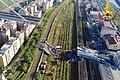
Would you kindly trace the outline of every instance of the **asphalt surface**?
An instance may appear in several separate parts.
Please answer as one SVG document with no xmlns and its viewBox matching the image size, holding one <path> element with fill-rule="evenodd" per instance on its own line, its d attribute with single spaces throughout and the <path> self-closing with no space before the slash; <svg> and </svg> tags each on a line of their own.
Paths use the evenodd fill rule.
<svg viewBox="0 0 120 80">
<path fill-rule="evenodd" d="M 22 15 L 21 16 L 25 18 L 27 21 L 24 20 L 19 16 L 13 13 L 4 12 L 0 12 L 0 18 L 3 19 L 8 20 L 12 20 L 16 21 L 29 23 L 34 24 L 38 24 L 40 20 L 40 18 L 32 16 Z"/>
</svg>

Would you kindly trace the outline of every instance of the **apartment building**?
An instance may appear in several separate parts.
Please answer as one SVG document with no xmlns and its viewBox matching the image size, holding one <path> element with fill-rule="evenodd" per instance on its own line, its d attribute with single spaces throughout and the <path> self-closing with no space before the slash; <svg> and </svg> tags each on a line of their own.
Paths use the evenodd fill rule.
<svg viewBox="0 0 120 80">
<path fill-rule="evenodd" d="M 9 40 L 10 36 L 10 29 L 5 28 L 1 27 L 0 28 L 0 47 Z"/>
<path fill-rule="evenodd" d="M 24 41 L 24 32 L 16 32 L 14 37 L 10 37 L 10 40 L 6 43 L 0 48 L 0 67 L 6 67 L 10 62 L 15 55 L 16 54 L 23 43 Z"/>
<path fill-rule="evenodd" d="M 12 35 L 14 35 L 17 30 L 17 22 L 13 21 L 7 21 L 1 26 L 4 28 L 10 29 L 11 36 Z"/>
</svg>

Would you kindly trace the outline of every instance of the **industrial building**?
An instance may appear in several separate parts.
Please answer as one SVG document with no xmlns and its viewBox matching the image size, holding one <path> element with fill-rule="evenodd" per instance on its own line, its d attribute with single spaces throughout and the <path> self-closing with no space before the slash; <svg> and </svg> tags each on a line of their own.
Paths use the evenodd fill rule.
<svg viewBox="0 0 120 80">
<path fill-rule="evenodd" d="M 106 65 L 102 64 L 99 64 L 99 69 L 102 80 L 114 80 L 114 78 L 110 68 Z"/>
<path fill-rule="evenodd" d="M 120 36 L 114 35 L 116 36 L 109 34 L 105 35 L 104 36 L 104 40 L 108 49 L 113 50 L 119 50 L 120 48 Z"/>
<path fill-rule="evenodd" d="M 105 24 L 101 27 L 100 36 L 102 39 L 103 37 L 103 36 L 108 34 L 115 35 L 116 35 L 117 29 L 117 28 L 112 22 L 103 20 L 103 24 Z M 113 24 L 113 25 L 112 26 L 112 24 Z"/>
</svg>

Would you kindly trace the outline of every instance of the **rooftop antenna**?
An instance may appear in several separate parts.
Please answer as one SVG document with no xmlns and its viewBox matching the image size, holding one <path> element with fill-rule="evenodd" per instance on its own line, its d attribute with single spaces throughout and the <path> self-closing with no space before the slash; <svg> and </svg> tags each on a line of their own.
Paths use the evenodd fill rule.
<svg viewBox="0 0 120 80">
<path fill-rule="evenodd" d="M 32 15 L 27 11 L 26 11 L 17 3 L 13 0 L 10 0 L 13 2 L 19 7 L 23 10 L 29 15 Z"/>
<path fill-rule="evenodd" d="M 1 2 L 10 9 L 16 14 L 20 17 L 25 21 L 27 21 L 25 18 L 15 11 L 13 10 L 15 9 L 13 9 L 2 0 L 0 0 L 0 2 Z"/>
</svg>

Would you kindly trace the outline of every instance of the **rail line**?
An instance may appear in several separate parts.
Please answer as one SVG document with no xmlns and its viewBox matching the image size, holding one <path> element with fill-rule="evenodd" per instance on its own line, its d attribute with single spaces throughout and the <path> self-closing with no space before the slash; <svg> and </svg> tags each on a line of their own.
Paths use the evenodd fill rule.
<svg viewBox="0 0 120 80">
<path fill-rule="evenodd" d="M 86 61 L 86 60 L 82 60 L 78 62 L 78 66 L 79 74 L 78 73 L 79 77 L 79 80 L 88 80 L 87 70 Z M 84 70 L 84 71 L 83 72 L 83 70 Z"/>
<path fill-rule="evenodd" d="M 76 24 L 77 28 L 77 46 L 80 46 L 78 47 L 82 46 L 86 46 L 89 44 L 86 44 L 85 35 L 85 30 L 84 19 L 83 21 L 84 17 L 84 13 L 81 11 L 83 11 L 81 6 L 83 1 L 84 0 L 76 0 L 76 17 L 77 21 L 76 19 L 77 23 L 76 21 L 77 25 Z M 88 74 L 87 67 L 86 62 L 87 64 L 86 60 L 81 60 L 80 62 L 79 60 L 77 64 L 78 68 L 78 80 L 88 80 Z"/>
<path fill-rule="evenodd" d="M 41 59 L 42 61 L 41 57 L 42 58 L 44 54 L 44 51 L 40 50 L 38 50 L 38 52 L 35 57 L 31 65 L 30 66 L 29 70 L 27 74 L 27 80 L 33 80 L 35 78 L 35 74 L 40 61 Z M 54 20 L 57 15 L 65 6 L 66 5 L 71 1 L 67 0 L 63 2 L 58 8 L 59 9 L 56 9 L 51 18 L 49 23 L 48 28 L 45 35 L 43 40 L 46 41 L 48 40 L 48 38 L 50 31 L 52 27 L 52 25 L 54 21 Z"/>
<path fill-rule="evenodd" d="M 62 50 L 66 50 L 70 49 L 71 46 L 69 44 L 71 43 L 69 42 L 70 40 L 71 29 L 69 24 L 70 24 L 68 21 L 67 25 L 63 24 L 62 23 L 62 26 L 63 27 L 59 28 L 60 29 L 59 32 L 59 36 L 58 40 L 59 38 L 57 45 L 62 46 Z M 69 68 L 68 62 L 67 64 L 66 61 L 64 61 L 60 60 L 60 64 L 56 66 L 56 71 L 55 80 L 69 80 L 69 73 L 67 72 Z M 70 9 L 67 7 L 71 4 L 68 4 L 64 9 L 64 11 L 63 11 L 65 15 L 68 15 L 68 17 L 70 13 L 66 12 Z M 60 19 L 62 22 L 63 23 L 64 21 L 64 19 L 60 17 Z M 54 43 L 54 39 L 56 35 L 52 36 L 54 37 L 52 43 L 53 45 Z M 63 15 L 62 11 L 61 10 L 60 15 Z M 55 28 L 58 27 L 57 25 Z M 63 54 L 65 54 L 64 52 Z M 55 30 L 56 32 L 56 29 Z"/>
<path fill-rule="evenodd" d="M 78 70 L 79 80 L 101 80 L 100 74 L 99 73 L 98 64 L 97 64 L 94 62 L 92 62 L 86 59 L 85 58 L 83 62 L 82 59 L 79 63 L 78 61 Z M 84 7 L 82 6 L 81 5 L 83 5 L 82 2 L 81 2 L 80 7 L 77 7 L 81 9 L 79 10 L 80 12 L 79 17 L 80 15 L 80 20 L 81 21 L 77 20 L 82 23 L 79 23 L 80 26 L 78 28 L 78 46 L 84 46 L 89 48 L 90 40 L 90 36 L 87 35 L 89 35 L 89 31 L 85 23 L 86 21 L 86 17 L 85 13 L 87 12 L 84 11 Z M 81 71 L 82 69 L 82 73 Z"/>
<path fill-rule="evenodd" d="M 87 67 L 89 75 L 88 73 L 88 75 L 90 80 L 101 80 L 101 79 L 98 67 L 98 63 L 91 61 L 87 61 Z"/>
</svg>

